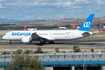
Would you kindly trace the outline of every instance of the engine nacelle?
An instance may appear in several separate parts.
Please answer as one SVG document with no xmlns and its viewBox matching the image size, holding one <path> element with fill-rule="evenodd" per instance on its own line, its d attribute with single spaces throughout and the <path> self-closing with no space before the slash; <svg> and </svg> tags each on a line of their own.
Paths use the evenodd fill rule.
<svg viewBox="0 0 105 70">
<path fill-rule="evenodd" d="M 30 43 L 31 42 L 31 38 L 29 37 L 24 37 L 20 40 L 24 43 Z"/>
</svg>

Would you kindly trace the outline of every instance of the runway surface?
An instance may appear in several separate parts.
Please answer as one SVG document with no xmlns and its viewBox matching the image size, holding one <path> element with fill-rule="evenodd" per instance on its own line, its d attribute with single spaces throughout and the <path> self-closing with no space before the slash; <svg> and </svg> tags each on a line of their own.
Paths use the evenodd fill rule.
<svg viewBox="0 0 105 70">
<path fill-rule="evenodd" d="M 42 45 L 38 44 L 41 42 L 37 41 L 33 41 L 32 43 L 28 44 L 24 44 L 20 41 L 12 41 L 12 42 L 10 45 L 8 41 L 1 41 L 0 44 L 0 51 L 17 51 L 18 48 L 19 50 L 19 48 L 23 50 L 24 52 L 26 49 L 36 51 L 38 47 L 41 47 L 42 50 L 45 51 L 52 53 L 54 50 L 55 52 L 55 48 L 59 48 L 59 51 L 64 51 L 69 52 L 73 51 L 72 47 L 75 45 L 79 46 L 81 49 L 82 50 L 84 51 L 85 50 L 89 51 L 92 47 L 93 48 L 97 50 L 98 51 L 100 51 L 101 47 L 103 48 L 105 48 L 105 39 L 93 39 L 89 40 L 85 39 L 86 40 L 82 39 L 78 39 L 80 40 L 65 41 L 53 41 L 56 43 L 52 44 L 47 43 Z M 105 51 L 104 49 L 102 50 Z"/>
<path fill-rule="evenodd" d="M 38 41 L 33 41 L 32 43 L 28 44 L 24 44 L 20 41 L 12 41 L 12 42 L 10 45 L 8 41 L 2 42 L 0 42 L 0 46 L 33 46 L 31 45 L 36 46 L 34 45 L 41 46 L 46 46 L 44 45 L 51 46 L 64 46 L 77 45 L 90 45 L 91 46 L 102 45 L 100 44 L 101 42 L 104 47 L 105 45 L 105 39 L 88 39 L 90 40 L 84 39 L 78 39 L 78 40 L 64 41 L 53 41 L 56 43 L 52 44 L 47 43 L 42 45 L 38 43 L 41 43 Z"/>
</svg>

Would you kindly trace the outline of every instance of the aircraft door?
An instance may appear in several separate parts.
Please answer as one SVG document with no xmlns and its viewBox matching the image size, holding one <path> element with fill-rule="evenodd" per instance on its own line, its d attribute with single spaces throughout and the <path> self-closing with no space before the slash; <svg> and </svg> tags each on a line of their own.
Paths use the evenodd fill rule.
<svg viewBox="0 0 105 70">
<path fill-rule="evenodd" d="M 10 35 L 8 32 L 6 35 L 9 39 Z"/>
</svg>

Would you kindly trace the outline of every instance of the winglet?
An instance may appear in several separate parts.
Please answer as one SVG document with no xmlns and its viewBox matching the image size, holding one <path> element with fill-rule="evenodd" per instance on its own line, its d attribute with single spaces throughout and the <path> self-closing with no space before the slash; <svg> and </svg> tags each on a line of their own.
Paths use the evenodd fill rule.
<svg viewBox="0 0 105 70">
<path fill-rule="evenodd" d="M 95 14 L 91 14 L 85 21 L 78 30 L 83 31 L 89 31 L 93 20 Z"/>
</svg>

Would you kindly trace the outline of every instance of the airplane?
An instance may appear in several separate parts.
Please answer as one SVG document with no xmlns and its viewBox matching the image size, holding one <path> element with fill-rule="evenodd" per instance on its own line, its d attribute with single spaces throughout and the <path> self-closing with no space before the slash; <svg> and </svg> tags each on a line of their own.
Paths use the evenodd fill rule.
<svg viewBox="0 0 105 70">
<path fill-rule="evenodd" d="M 24 30 L 31 31 L 36 31 L 38 29 L 36 28 L 26 28 L 26 26 L 24 26 Z"/>
<path fill-rule="evenodd" d="M 80 27 L 75 25 L 74 23 L 74 27 L 77 29 L 81 28 Z"/>
<path fill-rule="evenodd" d="M 9 40 L 10 45 L 11 43 L 11 41 L 14 40 L 19 40 L 23 43 L 30 43 L 35 40 L 40 41 L 40 44 L 45 44 L 46 42 L 53 43 L 55 42 L 53 41 L 61 41 L 68 40 L 66 41 L 77 39 L 82 38 L 93 35 L 93 33 L 91 32 L 89 32 L 92 22 L 93 18 L 94 18 L 94 14 L 91 14 L 85 21 L 81 26 L 79 29 L 75 30 L 43 30 L 29 31 L 11 31 L 5 34 L 5 35 L 1 38 L 5 40 Z"/>
<path fill-rule="evenodd" d="M 101 24 L 100 23 L 100 27 L 103 28 L 97 31 L 95 31 L 100 33 L 101 32 L 105 32 L 105 28 L 104 30 L 105 27 L 105 26 L 104 26 Z"/>
<path fill-rule="evenodd" d="M 71 23 L 72 28 L 74 28 L 78 29 L 80 27 L 78 27 L 74 24 L 73 26 Z"/>
<path fill-rule="evenodd" d="M 63 29 L 68 29 L 65 27 L 60 27 L 58 24 L 58 28 Z"/>
</svg>

